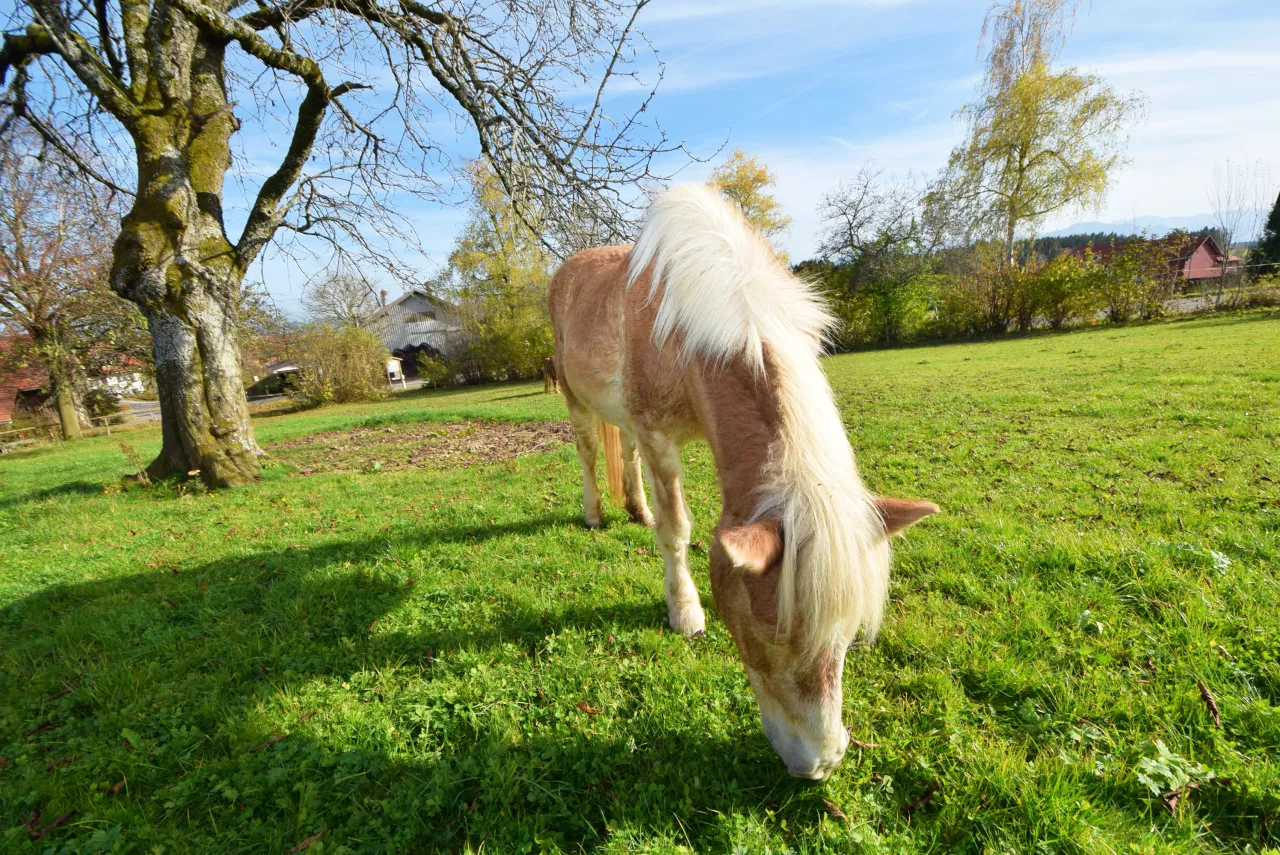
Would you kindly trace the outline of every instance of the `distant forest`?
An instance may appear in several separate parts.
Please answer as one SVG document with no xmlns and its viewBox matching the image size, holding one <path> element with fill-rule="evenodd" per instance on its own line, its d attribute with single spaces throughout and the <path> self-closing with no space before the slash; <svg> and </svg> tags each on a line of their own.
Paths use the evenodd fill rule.
<svg viewBox="0 0 1280 855">
<path fill-rule="evenodd" d="M 1077 234 L 1063 236 L 1038 238 L 1031 245 L 1035 253 L 1044 258 L 1053 259 L 1065 251 L 1091 244 L 1097 246 L 1108 244 L 1112 242 L 1123 242 L 1139 236 L 1133 234 L 1099 233 Z M 1210 227 L 1205 227 L 1197 231 L 1189 233 L 1194 236 L 1211 235 L 1217 243 L 1221 244 L 1222 240 L 1220 231 Z M 1160 237 L 1160 235 L 1149 235 L 1149 237 Z"/>
</svg>

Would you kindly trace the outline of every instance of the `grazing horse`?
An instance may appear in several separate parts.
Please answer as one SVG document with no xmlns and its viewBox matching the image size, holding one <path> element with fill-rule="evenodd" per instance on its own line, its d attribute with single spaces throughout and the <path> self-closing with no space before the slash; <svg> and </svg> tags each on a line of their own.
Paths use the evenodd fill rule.
<svg viewBox="0 0 1280 855">
<path fill-rule="evenodd" d="M 656 526 L 656 540 L 664 562 L 668 619 L 674 630 L 692 636 L 704 632 L 705 618 L 686 558 L 691 519 L 681 486 L 681 446 L 703 437 L 711 445 L 723 503 L 709 557 L 713 599 L 736 644 L 758 703 L 766 736 L 793 776 L 823 779 L 839 764 L 849 740 L 841 721 L 843 659 L 858 634 L 869 641 L 878 629 L 887 596 L 891 537 L 939 508 L 933 503 L 872 496 L 859 479 L 850 445 L 818 357 L 832 318 L 810 286 L 791 274 L 742 215 L 706 186 L 686 185 L 667 190 L 652 203 L 636 244 L 583 251 L 568 259 L 548 286 L 557 364 L 584 474 L 584 516 L 590 528 L 603 523 L 595 471 L 599 437 L 618 436 L 619 456 L 605 455 L 610 469 L 620 469 L 625 508 L 634 521 Z M 641 480 L 641 461 L 649 474 L 655 514 L 651 517 Z"/>
<path fill-rule="evenodd" d="M 543 359 L 542 368 L 542 372 L 544 379 L 544 394 L 550 394 L 559 391 L 558 381 L 555 364 L 554 357 L 550 356 Z"/>
</svg>

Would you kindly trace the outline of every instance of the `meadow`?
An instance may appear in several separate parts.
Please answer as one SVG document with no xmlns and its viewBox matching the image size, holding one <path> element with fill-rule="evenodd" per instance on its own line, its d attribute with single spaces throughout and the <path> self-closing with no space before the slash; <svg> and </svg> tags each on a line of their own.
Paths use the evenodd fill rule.
<svg viewBox="0 0 1280 855">
<path fill-rule="evenodd" d="M 688 640 L 665 629 L 661 563 L 649 532 L 609 506 L 604 530 L 582 528 L 580 470 L 563 430 L 564 402 L 533 383 L 400 395 L 381 403 L 258 415 L 254 428 L 272 457 L 260 484 L 213 494 L 179 483 L 121 487 L 120 477 L 159 447 L 154 428 L 0 457 L 0 850 L 17 853 L 804 852 L 1260 852 L 1280 846 L 1280 313 L 1266 313 L 842 356 L 825 361 L 867 484 L 885 494 L 933 499 L 944 508 L 896 544 L 892 601 L 877 643 L 848 655 L 843 717 L 857 743 L 831 780 L 817 784 L 790 779 L 768 745 L 732 642 L 712 608 L 705 563 L 719 503 L 709 455 L 701 443 L 686 450 L 695 575 L 710 613 L 705 637 Z"/>
</svg>

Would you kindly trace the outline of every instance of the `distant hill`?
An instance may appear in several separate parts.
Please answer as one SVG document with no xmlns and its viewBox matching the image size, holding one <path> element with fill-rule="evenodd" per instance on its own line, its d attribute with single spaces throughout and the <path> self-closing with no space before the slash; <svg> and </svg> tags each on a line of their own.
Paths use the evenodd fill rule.
<svg viewBox="0 0 1280 855">
<path fill-rule="evenodd" d="M 1214 217 L 1211 212 L 1190 215 L 1169 217 L 1149 216 L 1139 216 L 1125 220 L 1106 222 L 1089 221 L 1077 223 L 1042 234 L 1041 237 L 1049 238 L 1085 234 L 1117 234 L 1124 235 L 1144 232 L 1148 234 L 1162 235 L 1174 229 L 1184 229 L 1190 232 L 1198 232 L 1214 225 Z M 1266 212 L 1256 212 L 1259 225 L 1265 221 Z"/>
</svg>

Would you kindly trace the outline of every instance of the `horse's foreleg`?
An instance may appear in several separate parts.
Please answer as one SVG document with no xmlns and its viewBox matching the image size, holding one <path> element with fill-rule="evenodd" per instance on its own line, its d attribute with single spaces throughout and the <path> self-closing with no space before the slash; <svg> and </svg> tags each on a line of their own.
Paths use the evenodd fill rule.
<svg viewBox="0 0 1280 855">
<path fill-rule="evenodd" d="M 574 431 L 577 450 L 583 471 L 583 487 L 584 521 L 588 528 L 599 528 L 603 523 L 600 495 L 596 480 L 596 467 L 598 452 L 598 440 L 595 416 L 581 405 L 566 391 L 565 399 L 568 406 L 570 421 Z"/>
<path fill-rule="evenodd" d="M 622 438 L 623 474 L 623 485 L 626 510 L 633 521 L 650 527 L 654 527 L 654 519 L 649 510 L 645 496 L 639 451 L 634 438 L 623 433 Z"/>
<path fill-rule="evenodd" d="M 669 622 L 674 630 L 688 636 L 700 635 L 705 629 L 705 617 L 696 587 L 689 571 L 687 551 L 691 528 L 689 511 L 682 492 L 680 451 L 676 444 L 658 437 L 644 437 L 640 443 L 645 465 L 650 473 L 656 517 L 656 540 L 665 565 L 665 585 Z"/>
</svg>

